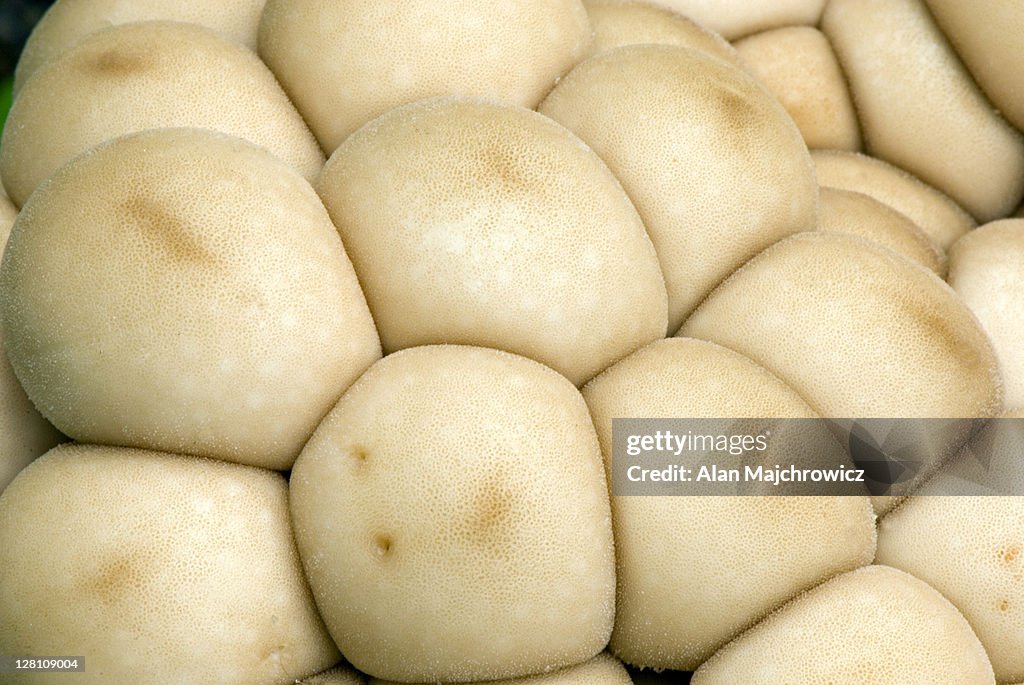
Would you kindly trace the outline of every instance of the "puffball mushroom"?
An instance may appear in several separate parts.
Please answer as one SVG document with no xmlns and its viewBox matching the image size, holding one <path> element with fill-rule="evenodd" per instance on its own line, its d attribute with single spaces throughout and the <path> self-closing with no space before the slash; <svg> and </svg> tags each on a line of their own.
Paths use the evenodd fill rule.
<svg viewBox="0 0 1024 685">
<path fill-rule="evenodd" d="M 316 186 L 340 233 L 365 292 L 387 352 L 425 344 L 454 343 L 499 348 L 541 361 L 579 385 L 634 349 L 665 335 L 666 290 L 655 251 L 633 206 L 606 165 L 573 134 L 543 116 L 521 108 L 461 98 L 437 98 L 398 108 L 362 128 L 334 152 Z"/>
<path fill-rule="evenodd" d="M 1009 215 L 1024 195 L 1024 138 L 1001 118 L 981 92 L 930 15 L 922 0 L 831 0 L 822 17 L 821 28 L 831 42 L 848 77 L 869 153 L 907 170 L 950 195 L 983 223 Z"/>
<path fill-rule="evenodd" d="M 41 65 L 72 47 L 87 35 L 110 26 L 153 20 L 164 20 L 198 24 L 211 29 L 255 51 L 258 24 L 265 0 L 232 0 L 216 2 L 205 0 L 134 0 L 127 2 L 120 0 L 57 0 L 47 11 L 33 30 L 21 53 L 14 76 L 14 95 Z"/>
<path fill-rule="evenodd" d="M 748 356 L 794 388 L 818 414 L 824 417 L 854 419 L 880 417 L 923 418 L 992 417 L 1002 406 L 1001 384 L 995 353 L 984 331 L 956 293 L 932 272 L 872 242 L 854 236 L 826 233 L 804 233 L 779 242 L 758 255 L 715 290 L 680 330 L 680 335 L 710 340 Z M 955 425 L 934 430 L 928 445 L 910 437 L 921 477 L 955 452 L 966 438 Z"/>
<path fill-rule="evenodd" d="M 816 25 L 827 0 L 651 0 L 656 4 L 666 7 L 686 16 L 731 40 L 769 29 L 792 25 Z"/>
<path fill-rule="evenodd" d="M 925 0 L 933 18 L 942 30 L 981 88 L 1005 118 L 1019 129 L 1024 129 L 1024 95 L 1021 91 L 1019 77 L 1024 68 L 1024 33 L 1021 29 L 1024 24 L 1024 4 L 994 0 L 976 0 L 966 3 L 955 0 Z"/>
<path fill-rule="evenodd" d="M 1024 409 L 1024 277 L 1024 219 L 1007 219 L 988 224 L 964 236 L 951 248 L 949 282 L 978 319 L 991 340 L 999 361 L 1005 386 L 1005 405 L 1012 409 Z"/>
<path fill-rule="evenodd" d="M 10 360 L 29 397 L 59 429 L 79 441 L 186 453 L 287 470 L 304 444 L 343 390 L 381 355 L 378 338 L 355 275 L 329 217 L 310 185 L 281 160 L 247 142 L 208 131 L 172 129 L 146 132 L 114 140 L 75 159 L 41 186 L 24 208 L 14 228 L 0 272 L 0 316 Z"/>
<path fill-rule="evenodd" d="M 992 669 L 984 649 L 961 614 L 939 592 L 909 574 L 884 566 L 871 566 L 839 576 L 797 598 L 721 650 L 695 672 L 691 685 L 775 685 L 779 683 L 899 683 L 903 685 L 929 685 L 935 683 L 956 683 L 960 685 L 995 685 Z"/>
<path fill-rule="evenodd" d="M 476 96 L 533 109 L 557 80 L 584 56 L 592 34 L 581 0 L 448 0 L 440 12 L 435 0 L 405 0 L 400 3 L 381 3 L 377 0 L 267 0 L 260 29 L 258 52 L 285 88 L 328 154 L 335 150 L 347 136 L 367 122 L 400 105 L 435 96 Z"/>
<path fill-rule="evenodd" d="M 693 670 L 732 638 L 785 601 L 832 576 L 872 562 L 875 534 L 873 510 L 867 496 L 829 497 L 781 496 L 649 496 L 612 496 L 612 509 L 617 561 L 617 608 L 610 650 L 626 662 L 644 668 Z M 594 419 L 607 468 L 612 468 L 612 418 L 731 417 L 818 418 L 797 394 L 769 372 L 737 353 L 704 341 L 677 338 L 655 342 L 624 359 L 590 382 L 582 391 Z M 837 443 L 833 443 L 837 463 L 846 455 Z M 790 458 L 776 449 L 767 461 Z"/>
<path fill-rule="evenodd" d="M 15 375 L 6 356 L 3 331 L 0 325 L 0 493 L 25 466 L 61 441 L 63 437 L 55 428 L 40 415 L 26 395 Z M 2 255 L 17 212 L 4 193 L 0 189 L 0 255 Z"/>
<path fill-rule="evenodd" d="M 1020 586 L 1024 567 L 1024 498 L 1016 496 L 940 496 L 936 492 L 964 493 L 965 489 L 956 485 L 958 477 L 971 479 L 972 469 L 990 469 L 966 451 L 959 459 L 945 467 L 921 489 L 922 496 L 912 496 L 880 523 L 877 562 L 902 569 L 936 588 L 963 613 L 987 651 L 999 683 L 1024 680 L 1024 589 Z M 972 441 L 979 459 L 992 462 L 998 473 L 983 474 L 1016 493 L 1024 483 L 1024 472 L 1019 463 L 1024 450 L 1024 430 L 1011 428 L 1001 422 L 1024 421 L 1024 411 L 1005 414 L 987 427 Z"/>
<path fill-rule="evenodd" d="M 796 123 L 808 147 L 837 149 L 857 151 L 861 146 L 859 123 L 844 76 L 828 40 L 816 28 L 805 26 L 790 26 L 753 35 L 737 42 L 735 46 L 744 67 L 758 78 L 781 103 Z"/>
<path fill-rule="evenodd" d="M 590 55 L 619 47 L 637 44 L 668 44 L 696 49 L 734 64 L 738 64 L 738 57 L 735 49 L 717 33 L 711 31 L 683 16 L 663 7 L 633 0 L 583 0 L 595 35 L 590 47 Z"/>
<path fill-rule="evenodd" d="M 474 685 L 633 685 L 629 674 L 619 661 L 605 651 L 592 659 L 581 664 L 562 669 L 549 673 L 507 680 L 479 682 Z M 397 685 L 399 684 L 374 678 L 370 680 L 369 685 Z"/>
<path fill-rule="evenodd" d="M 550 369 L 522 357 L 489 349 L 457 346 L 426 346 L 392 354 L 373 366 L 342 397 L 300 455 L 291 476 L 291 505 L 298 546 L 317 604 L 333 638 L 352 665 L 375 677 L 405 682 L 466 681 L 521 677 L 587 661 L 605 647 L 613 623 L 615 573 L 608 497 L 597 438 L 585 403 L 571 383 Z"/>
<path fill-rule="evenodd" d="M 807 149 L 795 125 L 776 100 L 746 73 L 721 61 L 690 49 L 661 45 L 638 45 L 608 51 L 585 61 L 562 79 L 538 110 L 574 131 L 610 166 L 635 204 L 656 248 L 669 293 L 669 332 L 675 331 L 686 317 L 717 284 L 765 247 L 795 232 L 814 229 L 816 221 L 817 189 Z"/>
<path fill-rule="evenodd" d="M 822 187 L 832 187 L 866 194 L 902 213 L 919 227 L 945 251 L 958 239 L 976 226 L 976 222 L 949 197 L 902 170 L 876 158 L 857 153 L 821 150 L 811 153 L 818 181 Z"/>
<path fill-rule="evenodd" d="M 67 161 L 97 144 L 132 132 L 169 127 L 193 127 L 215 130 L 249 140 L 270 150 L 310 181 L 319 173 L 325 159 L 310 131 L 264 64 L 249 50 L 200 26 L 171 22 L 147 22 L 113 27 L 90 35 L 73 48 L 39 68 L 31 80 L 25 84 L 11 110 L 0 147 L 0 174 L 13 202 L 21 207 L 35 188 Z"/>
<path fill-rule="evenodd" d="M 280 474 L 235 464 L 138 450 L 73 444 L 57 447 L 27 467 L 0 496 L 0 653 L 15 655 L 84 654 L 87 669 L 72 678 L 80 683 L 147 683 L 281 685 L 337 662 L 340 655 L 324 629 L 305 581 L 290 529 L 286 482 Z M 64 681 L 65 675 L 23 672 L 17 682 L 42 684 Z"/>
<path fill-rule="evenodd" d="M 821 188 L 819 195 L 820 203 L 818 231 L 855 235 L 876 242 L 929 269 L 941 277 L 946 273 L 946 257 L 940 247 L 903 214 L 865 194 L 833 188 Z"/>
</svg>

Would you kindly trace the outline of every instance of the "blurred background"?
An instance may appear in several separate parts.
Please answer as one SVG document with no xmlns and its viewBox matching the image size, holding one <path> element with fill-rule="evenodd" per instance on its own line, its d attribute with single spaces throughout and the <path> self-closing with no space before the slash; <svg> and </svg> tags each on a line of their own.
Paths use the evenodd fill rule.
<svg viewBox="0 0 1024 685">
<path fill-rule="evenodd" d="M 0 0 L 0 129 L 3 124 L 10 106 L 10 97 L 13 73 L 20 52 L 31 30 L 48 7 L 52 4 L 54 0 Z"/>
</svg>

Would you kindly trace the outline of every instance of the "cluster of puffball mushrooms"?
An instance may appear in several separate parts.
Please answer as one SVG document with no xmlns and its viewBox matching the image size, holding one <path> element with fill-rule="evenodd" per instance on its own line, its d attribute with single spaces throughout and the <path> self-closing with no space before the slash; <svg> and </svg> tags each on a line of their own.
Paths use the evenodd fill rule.
<svg viewBox="0 0 1024 685">
<path fill-rule="evenodd" d="M 497 681 L 539 685 L 658 683 L 798 685 L 1006 684 L 1024 681 L 1024 497 L 925 497 L 886 497 L 621 497 L 608 494 L 613 417 L 1024 417 L 1024 219 L 1018 218 L 1024 185 L 1024 3 L 995 0 L 257 0 L 59 0 L 36 28 L 17 68 L 14 104 L 0 144 L 0 246 L 0 331 L 0 655 L 84 655 L 85 673 L 0 673 L 0 683 L 318 685 Z M 946 441 L 930 455 L 935 478 L 965 445 Z"/>
</svg>

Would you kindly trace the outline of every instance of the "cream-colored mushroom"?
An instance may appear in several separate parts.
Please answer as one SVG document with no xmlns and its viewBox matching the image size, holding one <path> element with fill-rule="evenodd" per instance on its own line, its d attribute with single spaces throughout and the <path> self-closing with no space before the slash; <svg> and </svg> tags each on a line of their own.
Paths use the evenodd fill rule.
<svg viewBox="0 0 1024 685">
<path fill-rule="evenodd" d="M 1024 129 L 1024 97 L 1018 76 L 1024 69 L 1024 7 L 1021 3 L 996 0 L 975 0 L 968 2 L 953 0 L 925 0 L 932 16 L 945 34 L 981 88 L 1000 111 L 1002 115 L 1019 129 Z"/>
<path fill-rule="evenodd" d="M 763 622 L 736 639 L 698 669 L 693 678 L 693 685 L 776 685 L 780 683 L 869 683 L 995 685 L 992 668 L 980 642 L 960 613 L 940 593 L 922 581 L 900 571 L 884 566 L 871 566 L 839 576 L 792 601 Z"/>
<path fill-rule="evenodd" d="M 821 28 L 832 43 L 850 83 L 868 152 L 912 173 L 950 195 L 983 223 L 1005 216 L 1019 204 L 1024 193 L 1024 138 L 995 112 L 935 24 L 922 0 L 831 0 L 822 17 Z"/>
<path fill-rule="evenodd" d="M 265 0 L 221 0 L 217 2 L 206 0 L 134 0 L 127 2 L 120 0 L 57 0 L 47 11 L 33 30 L 21 53 L 14 75 L 14 94 L 18 93 L 23 85 L 41 65 L 77 44 L 84 37 L 94 32 L 111 26 L 144 21 L 163 20 L 198 24 L 211 29 L 255 51 L 258 25 Z"/>
<path fill-rule="evenodd" d="M 708 293 L 738 267 L 773 242 L 798 231 L 813 230 L 816 223 L 817 187 L 805 144 L 791 118 L 771 95 L 740 69 L 696 51 L 675 46 L 643 45 L 619 48 L 591 58 L 566 75 L 538 109 L 575 132 L 610 166 L 635 204 L 658 253 L 669 294 L 669 332 L 673 332 Z"/>
<path fill-rule="evenodd" d="M 79 441 L 188 453 L 287 470 L 314 429 L 346 387 L 381 354 L 369 311 L 333 224 L 310 185 L 282 161 L 250 143 L 216 133 L 191 129 L 164 129 L 117 139 L 72 161 L 36 191 L 16 222 L 0 274 L 0 313 L 10 359 L 30 398 L 60 430 Z"/>
<path fill-rule="evenodd" d="M 0 566 L 3 570 L 3 589 L 0 593 L 0 652 L 12 655 L 85 655 L 85 672 L 70 677 L 85 684 L 146 683 L 280 685 L 336 662 L 340 655 L 326 632 L 304 579 L 290 528 L 286 482 L 279 473 L 223 462 L 138 450 L 78 445 L 59 446 L 28 466 L 0 496 Z M 66 678 L 67 674 L 23 673 L 17 682 L 44 685 Z"/>
<path fill-rule="evenodd" d="M 1024 470 L 1020 465 L 1020 456 L 1024 451 L 1024 411 L 1003 414 L 976 437 L 970 448 L 921 489 L 922 496 L 911 497 L 880 523 L 877 562 L 899 568 L 933 585 L 963 613 L 989 654 L 998 683 L 1012 682 L 1024 679 L 1024 593 L 1020 580 L 1024 571 L 1024 498 L 1017 496 L 968 496 L 978 484 L 1002 487 L 1018 496 L 1024 486 Z"/>
<path fill-rule="evenodd" d="M 680 334 L 710 340 L 740 352 L 767 368 L 796 390 L 823 417 L 853 419 L 882 417 L 919 418 L 992 417 L 1002 408 L 1001 382 L 994 350 L 978 322 L 955 292 L 931 271 L 869 241 L 854 236 L 814 232 L 791 237 L 762 252 L 715 290 L 681 329 Z M 910 440 L 902 457 L 912 461 L 915 475 L 892 493 L 899 494 L 912 487 L 963 445 L 966 427 L 955 421 L 933 429 L 927 441 L 917 439 L 916 423 L 894 432 L 886 447 L 893 448 Z M 879 512 L 884 512 L 893 502 L 876 501 Z"/>
<path fill-rule="evenodd" d="M 270 150 L 310 181 L 318 174 L 325 160 L 312 135 L 268 69 L 247 49 L 200 26 L 170 22 L 146 22 L 113 27 L 90 35 L 73 48 L 40 68 L 19 94 L 11 110 L 0 147 L 0 174 L 13 202 L 21 207 L 35 188 L 67 161 L 101 142 L 142 130 L 172 127 L 194 127 L 215 130 L 243 138 Z"/>
<path fill-rule="evenodd" d="M 807 497 L 797 496 L 612 496 L 617 565 L 617 609 L 610 650 L 628 663 L 649 668 L 693 670 L 717 649 L 779 605 L 829 577 L 872 562 L 875 535 L 873 510 L 866 496 Z M 800 397 L 777 378 L 745 357 L 710 342 L 678 338 L 655 342 L 623 360 L 589 383 L 582 391 L 594 419 L 607 468 L 612 468 L 612 418 L 736 417 L 795 418 L 812 419 L 818 417 Z M 793 456 L 773 447 L 764 458 L 768 463 L 784 462 Z M 833 442 L 835 464 L 839 464 L 846 454 Z"/>
<path fill-rule="evenodd" d="M 722 36 L 671 10 L 651 3 L 634 0 L 583 0 L 595 35 L 588 54 L 592 55 L 619 47 L 637 44 L 667 44 L 695 49 L 734 64 L 738 64 L 737 52 Z"/>
<path fill-rule="evenodd" d="M 548 365 L 580 385 L 617 360 L 666 333 L 666 291 L 654 249 L 633 206 L 606 165 L 572 133 L 541 115 L 521 108 L 459 98 L 438 98 L 395 109 L 353 135 L 332 155 L 317 186 L 352 259 L 387 352 L 436 342 L 479 345 L 517 353 Z"/>
<path fill-rule="evenodd" d="M 39 414 L 25 393 L 16 377 L 5 352 L 3 331 L 0 326 L 0 493 L 25 466 L 61 441 L 63 436 Z M 0 188 L 0 256 L 2 256 L 12 226 L 17 216 L 17 210 Z"/>
<path fill-rule="evenodd" d="M 1008 219 L 990 223 L 964 236 L 950 249 L 949 266 L 949 282 L 975 315 L 990 338 L 999 360 L 1005 387 L 1005 406 L 1011 409 L 1024 409 L 1024 311 L 1024 219 Z"/>
<path fill-rule="evenodd" d="M 860 128 L 846 81 L 835 55 L 827 39 L 814 27 L 792 26 L 756 34 L 737 42 L 735 46 L 743 66 L 757 77 L 782 104 L 798 126 L 808 147 L 857 151 L 861 146 Z"/>
<path fill-rule="evenodd" d="M 291 473 L 291 505 L 299 550 L 317 603 L 334 640 L 355 667 L 374 677 L 405 682 L 460 682 L 522 677 L 584 662 L 604 649 L 613 625 L 615 575 L 609 505 L 599 446 L 585 403 L 573 385 L 555 372 L 525 358 L 489 349 L 457 346 L 430 346 L 396 352 L 376 364 L 347 391 L 306 446 Z"/>
<path fill-rule="evenodd" d="M 949 197 L 907 173 L 881 160 L 863 154 L 840 151 L 813 151 L 812 156 L 818 181 L 822 187 L 831 187 L 863 193 L 893 208 L 911 220 L 944 250 L 949 248 L 957 239 L 976 226 L 976 222 Z"/>
<path fill-rule="evenodd" d="M 425 98 L 439 96 L 474 96 L 534 108 L 563 74 L 585 55 L 592 34 L 582 0 L 448 0 L 442 8 L 433 0 L 410 0 L 383 4 L 376 0 L 267 0 L 260 29 L 259 54 L 271 68 L 329 155 L 357 128 L 393 108 Z"/>
<path fill-rule="evenodd" d="M 721 34 L 728 40 L 733 40 L 765 30 L 793 25 L 817 25 L 826 0 L 650 0 L 656 4 L 669 8 Z"/>
<path fill-rule="evenodd" d="M 603 653 L 582 664 L 543 674 L 499 681 L 478 682 L 474 685 L 633 685 L 629 674 L 619 661 L 607 653 Z M 377 679 L 371 679 L 369 685 L 399 685 L 398 683 Z"/>
<path fill-rule="evenodd" d="M 820 202 L 818 231 L 850 234 L 871 240 L 900 254 L 905 257 L 926 267 L 940 276 L 944 276 L 946 271 L 946 259 L 943 250 L 915 224 L 901 213 L 863 193 L 825 187 L 820 190 L 819 196 Z"/>
</svg>

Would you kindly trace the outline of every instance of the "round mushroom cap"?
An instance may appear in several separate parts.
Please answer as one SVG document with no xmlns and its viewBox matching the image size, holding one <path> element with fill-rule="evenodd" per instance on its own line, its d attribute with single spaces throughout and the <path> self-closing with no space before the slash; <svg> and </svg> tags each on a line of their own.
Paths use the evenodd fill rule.
<svg viewBox="0 0 1024 685">
<path fill-rule="evenodd" d="M 538 109 L 576 133 L 607 163 L 633 201 L 657 251 L 669 294 L 669 332 L 674 331 L 709 292 L 743 263 L 777 240 L 799 231 L 812 230 L 816 224 L 817 188 L 807 149 L 796 126 L 778 102 L 748 74 L 720 60 L 694 50 L 666 45 L 633 45 L 606 52 L 584 62 L 563 78 Z"/>
<path fill-rule="evenodd" d="M 290 481 L 292 513 L 300 554 L 320 611 L 337 645 L 356 668 L 375 677 L 404 682 L 468 681 L 520 677 L 580 663 L 604 649 L 613 622 L 615 573 L 608 497 L 597 439 L 587 408 L 575 387 L 557 373 L 525 358 L 489 349 L 457 346 L 428 346 L 396 352 L 374 365 L 346 392 L 297 459 Z"/>
<path fill-rule="evenodd" d="M 976 226 L 976 222 L 949 197 L 907 173 L 881 160 L 861 154 L 842 151 L 812 151 L 817 179 L 821 186 L 863 193 L 893 208 L 911 220 L 945 251 L 958 239 Z"/>
<path fill-rule="evenodd" d="M 85 684 L 147 683 L 279 685 L 336 662 L 340 658 L 320 619 L 304 579 L 290 528 L 286 482 L 279 473 L 225 462 L 121 448 L 65 444 L 34 461 L 0 496 L 0 652 L 7 654 L 85 654 L 86 670 L 73 678 Z M 24 674 L 20 682 L 40 684 L 56 682 L 52 673 Z"/>
<path fill-rule="evenodd" d="M 112 27 L 95 33 L 44 66 L 25 85 L 11 109 L 0 147 L 0 174 L 13 202 L 21 207 L 39 184 L 70 159 L 102 142 L 134 132 L 169 127 L 194 127 L 214 130 L 249 140 L 278 156 L 309 181 L 322 169 L 324 157 L 308 128 L 270 72 L 253 52 L 201 26 L 181 23 L 154 21 Z"/>
<path fill-rule="evenodd" d="M 692 685 L 775 685 L 779 683 L 839 683 L 906 684 L 955 683 L 959 685 L 995 685 L 992 668 L 980 642 L 957 609 L 935 589 L 906 573 L 884 566 L 868 566 L 833 579 L 799 597 L 722 649 L 694 673 Z"/>
<path fill-rule="evenodd" d="M 669 8 L 724 36 L 728 40 L 732 41 L 760 31 L 792 25 L 817 25 L 827 0 L 650 0 L 655 4 Z"/>
<path fill-rule="evenodd" d="M 1002 407 L 1001 381 L 993 347 L 973 315 L 952 289 L 931 271 L 863 238 L 839 234 L 809 232 L 782 240 L 749 262 L 712 293 L 678 333 L 715 342 L 750 357 L 790 385 L 822 417 L 851 420 L 885 418 L 989 418 Z M 905 471 L 887 494 L 904 495 L 961 447 L 968 436 L 964 421 L 949 421 L 938 427 L 928 426 L 927 439 L 921 439 L 920 422 L 908 421 L 872 434 L 874 440 L 885 438 L 887 447 L 904 448 L 898 457 Z M 883 513 L 894 502 L 878 500 L 875 506 Z"/>
<path fill-rule="evenodd" d="M 1024 69 L 1024 7 L 1021 3 L 996 0 L 975 0 L 966 3 L 956 0 L 925 0 L 932 16 L 942 30 L 981 88 L 1006 119 L 1019 129 L 1024 130 L 1024 97 L 1018 76 Z"/>
<path fill-rule="evenodd" d="M 949 264 L 949 283 L 975 315 L 991 340 L 998 358 L 1005 387 L 1005 406 L 1012 409 L 1024 409 L 1024 299 L 1024 219 L 1008 219 L 990 223 L 966 235 L 954 244 L 950 251 Z"/>
<path fill-rule="evenodd" d="M 0 325 L 0 493 L 4 490 L 19 472 L 32 461 L 62 441 L 63 437 L 53 426 L 40 415 L 26 395 L 7 358 L 2 327 Z M 12 226 L 17 215 L 17 211 L 0 188 L 0 256 L 2 256 Z"/>
<path fill-rule="evenodd" d="M 877 562 L 899 568 L 931 584 L 962 612 L 985 647 L 999 683 L 1024 679 L 1024 592 L 1020 580 L 1024 572 L 1024 498 L 1017 496 L 963 496 L 957 477 L 969 479 L 979 467 L 988 471 L 980 460 L 991 460 L 999 471 L 981 475 L 1008 485 L 1010 491 L 1019 493 L 1024 482 L 1024 473 L 1019 460 L 1024 450 L 1024 411 L 1004 414 L 972 440 L 973 452 L 969 451 L 943 469 L 919 491 L 923 496 L 912 496 L 880 522 Z M 1016 428 L 1008 424 L 1017 420 Z"/>
<path fill-rule="evenodd" d="M 392 109 L 425 98 L 443 96 L 473 96 L 534 108 L 560 77 L 584 56 L 592 35 L 585 8 L 579 0 L 448 0 L 440 12 L 436 0 L 404 0 L 399 3 L 382 3 L 377 0 L 267 0 L 260 29 L 259 51 L 329 154 L 360 126 Z"/>
<path fill-rule="evenodd" d="M 14 75 L 14 95 L 41 65 L 77 44 L 87 35 L 111 26 L 153 20 L 164 20 L 198 24 L 211 29 L 255 51 L 258 25 L 265 0 L 177 0 L 170 2 L 163 0 L 57 0 L 47 11 L 33 30 L 21 53 Z"/>
<path fill-rule="evenodd" d="M 866 147 L 871 154 L 903 168 L 950 195 L 980 221 L 988 222 L 1008 215 L 1024 197 L 1024 137 L 1004 121 L 977 86 L 934 21 L 923 0 L 831 0 L 823 13 L 821 26 L 837 54 L 855 100 Z M 971 13 L 984 11 L 972 4 Z M 999 69 L 1013 69 L 1010 65 L 1000 64 Z M 1020 23 L 1011 30 L 1021 32 Z"/>
<path fill-rule="evenodd" d="M 631 202 L 605 164 L 572 133 L 543 116 L 521 108 L 459 98 L 437 98 L 395 109 L 355 133 L 333 154 L 316 185 L 354 263 L 385 348 L 389 352 L 419 345 L 449 343 L 485 346 L 516 353 L 544 363 L 580 385 L 636 348 L 666 335 L 666 291 L 655 251 Z"/>
<path fill-rule="evenodd" d="M 666 44 L 695 49 L 738 66 L 738 57 L 735 49 L 720 35 L 667 8 L 636 0 L 583 0 L 595 35 L 588 54 L 593 55 L 619 47 L 638 44 Z"/>
<path fill-rule="evenodd" d="M 630 675 L 619 661 L 605 651 L 595 657 L 581 664 L 548 673 L 498 681 L 482 681 L 466 685 L 633 685 Z M 374 678 L 370 680 L 369 685 L 401 685 L 391 681 L 387 681 Z"/>
<path fill-rule="evenodd" d="M 283 162 L 246 141 L 207 131 L 171 128 L 120 138 L 75 159 L 44 184 L 24 208 L 11 237 L 0 274 L 0 315 L 10 359 L 32 402 L 63 432 L 79 441 L 186 453 L 287 470 L 318 423 L 350 383 L 380 356 L 379 341 L 356 278 L 335 229 L 311 186 Z"/>
<path fill-rule="evenodd" d="M 796 123 L 808 147 L 859 151 L 861 144 L 860 128 L 845 78 L 829 42 L 821 32 L 811 26 L 791 26 L 759 33 L 737 42 L 735 46 L 742 65 L 759 79 L 782 104 Z"/>
<path fill-rule="evenodd" d="M 617 596 L 616 621 L 610 644 L 612 652 L 631 665 L 661 669 L 693 670 L 729 640 L 789 599 L 830 577 L 872 562 L 876 529 L 868 496 L 644 496 L 613 496 L 611 500 L 617 559 Z M 655 342 L 614 365 L 588 384 L 582 391 L 593 417 L 608 470 L 612 466 L 612 418 L 746 418 L 818 418 L 806 403 L 780 380 L 745 357 L 714 344 L 698 340 L 677 338 Z M 793 463 L 792 456 L 772 446 L 763 459 L 768 463 Z M 847 457 L 838 444 L 833 441 L 835 464 Z"/>
<path fill-rule="evenodd" d="M 825 417 L 989 418 L 1001 408 L 1001 384 L 994 352 L 978 322 L 951 288 L 931 272 L 880 246 L 855 236 L 813 232 L 790 237 L 758 255 L 718 288 L 688 321 L 679 334 L 713 341 L 744 354 L 767 368 L 796 390 L 816 412 Z"/>
<path fill-rule="evenodd" d="M 941 277 L 946 274 L 946 259 L 943 250 L 915 224 L 901 213 L 865 194 L 826 187 L 820 189 L 819 231 L 855 235 L 875 242 L 931 270 Z"/>
</svg>

